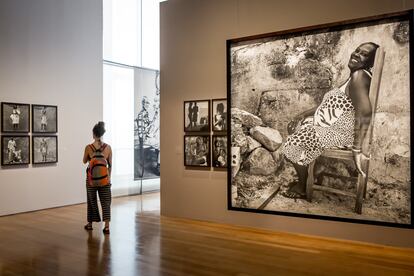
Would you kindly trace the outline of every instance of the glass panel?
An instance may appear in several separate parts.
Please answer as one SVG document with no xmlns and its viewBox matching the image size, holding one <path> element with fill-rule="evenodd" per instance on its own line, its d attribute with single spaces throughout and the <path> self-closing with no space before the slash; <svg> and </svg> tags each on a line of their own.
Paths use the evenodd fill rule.
<svg viewBox="0 0 414 276">
<path fill-rule="evenodd" d="M 131 119 L 134 115 L 134 69 L 126 68 L 104 64 L 104 86 L 103 107 L 104 119 L 107 131 L 104 137 L 107 142 L 112 146 L 113 154 L 112 188 L 114 195 L 129 194 L 132 189 L 138 185 L 133 181 L 134 165 L 134 142 L 133 138 L 134 132 L 134 123 Z"/>
<path fill-rule="evenodd" d="M 115 62 L 137 66 L 141 66 L 141 0 L 103 0 L 103 55 L 105 60 L 109 60 Z"/>
<path fill-rule="evenodd" d="M 142 67 L 156 69 L 158 70 L 160 61 L 159 58 L 160 47 L 159 43 L 160 31 L 160 20 L 159 1 L 153 0 L 142 0 L 142 60 Z"/>
</svg>

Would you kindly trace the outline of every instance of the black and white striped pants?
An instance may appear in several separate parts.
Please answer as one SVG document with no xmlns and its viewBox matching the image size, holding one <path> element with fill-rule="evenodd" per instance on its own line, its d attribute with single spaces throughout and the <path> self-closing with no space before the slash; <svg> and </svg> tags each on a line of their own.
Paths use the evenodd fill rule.
<svg viewBox="0 0 414 276">
<path fill-rule="evenodd" d="M 92 187 L 87 185 L 87 222 L 100 222 L 101 220 L 97 200 L 97 192 L 99 195 L 99 199 L 101 204 L 103 216 L 103 221 L 110 221 L 111 215 L 111 185 L 108 185 L 100 187 Z"/>
</svg>

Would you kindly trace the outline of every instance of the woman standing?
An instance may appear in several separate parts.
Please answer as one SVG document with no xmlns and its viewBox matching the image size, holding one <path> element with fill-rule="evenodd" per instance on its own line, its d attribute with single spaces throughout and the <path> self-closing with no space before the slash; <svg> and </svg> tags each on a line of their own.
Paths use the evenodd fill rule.
<svg viewBox="0 0 414 276">
<path fill-rule="evenodd" d="M 88 162 L 86 185 L 87 191 L 87 219 L 88 223 L 83 227 L 87 230 L 93 230 L 92 222 L 100 222 L 101 218 L 99 212 L 97 201 L 97 193 L 101 203 L 103 219 L 105 223 L 103 230 L 103 234 L 110 234 L 109 225 L 111 213 L 111 176 L 112 154 L 111 146 L 102 141 L 102 137 L 105 132 L 104 122 L 98 122 L 92 129 L 94 142 L 85 147 L 83 161 L 84 164 Z M 95 164 L 99 164 L 96 167 Z"/>
<path fill-rule="evenodd" d="M 308 165 L 324 152 L 325 149 L 347 147 L 352 146 L 353 155 L 355 164 L 358 171 L 361 175 L 366 176 L 361 167 L 362 152 L 361 150 L 363 141 L 365 137 L 371 120 L 372 109 L 369 97 L 369 92 L 371 81 L 371 69 L 374 63 L 375 55 L 378 45 L 371 42 L 367 42 L 362 44 L 351 53 L 348 65 L 350 71 L 350 75 L 346 82 L 339 87 L 331 90 L 325 94 L 320 105 L 304 112 L 295 117 L 288 125 L 289 135 L 286 142 L 283 146 L 283 152 L 287 158 L 293 163 L 298 176 L 298 182 L 293 184 L 283 195 L 290 198 L 305 198 L 306 183 L 308 174 Z"/>
</svg>

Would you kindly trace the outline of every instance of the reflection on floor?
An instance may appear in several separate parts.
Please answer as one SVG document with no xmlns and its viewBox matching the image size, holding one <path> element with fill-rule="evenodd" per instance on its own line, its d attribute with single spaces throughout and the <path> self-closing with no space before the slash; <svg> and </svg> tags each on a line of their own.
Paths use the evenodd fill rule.
<svg viewBox="0 0 414 276">
<path fill-rule="evenodd" d="M 93 232 L 86 232 L 83 228 L 87 208 L 84 204 L 4 217 L 0 217 L 0 275 L 142 275 L 146 276 L 159 275 L 301 275 L 414 275 L 414 250 L 393 248 L 329 240 L 212 223 L 159 217 L 159 193 L 139 196 L 116 198 L 113 202 L 111 233 L 108 237 L 102 234 L 102 225 L 95 224 Z"/>
</svg>

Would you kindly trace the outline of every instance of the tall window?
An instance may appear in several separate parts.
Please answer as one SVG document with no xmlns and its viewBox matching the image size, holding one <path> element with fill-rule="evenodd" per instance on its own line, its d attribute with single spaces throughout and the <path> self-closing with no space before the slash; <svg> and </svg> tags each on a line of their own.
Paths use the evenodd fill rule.
<svg viewBox="0 0 414 276">
<path fill-rule="evenodd" d="M 108 131 L 105 136 L 106 141 L 111 144 L 113 151 L 113 194 L 118 195 L 126 195 L 159 188 L 159 181 L 156 176 L 156 170 L 159 174 L 159 166 L 151 173 L 152 167 L 147 168 L 150 162 L 157 166 L 159 150 L 148 144 L 149 139 L 137 144 L 137 124 L 141 127 L 142 123 L 137 123 L 138 112 L 142 117 L 145 100 L 153 101 L 154 97 L 147 96 L 155 91 L 159 94 L 159 90 L 156 84 L 159 74 L 159 10 L 160 0 L 103 0 L 103 43 L 104 93 L 103 112 Z M 150 111 L 150 117 L 155 123 L 159 122 L 158 114 Z M 154 157 L 137 159 L 137 155 L 151 153 Z M 153 176 L 151 180 L 146 180 L 148 175 Z M 141 172 L 145 165 L 146 173 Z M 140 162 L 142 167 L 137 167 Z M 152 127 L 151 131 L 157 128 Z M 146 80 L 142 78 L 148 76 Z M 149 84 L 154 84 L 151 88 Z"/>
</svg>

